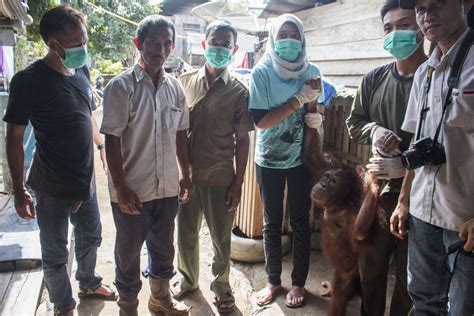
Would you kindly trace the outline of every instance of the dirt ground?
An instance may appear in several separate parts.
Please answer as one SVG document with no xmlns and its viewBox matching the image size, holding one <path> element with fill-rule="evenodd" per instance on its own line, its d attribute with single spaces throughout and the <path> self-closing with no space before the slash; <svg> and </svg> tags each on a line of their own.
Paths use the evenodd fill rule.
<svg viewBox="0 0 474 316">
<path fill-rule="evenodd" d="M 282 280 L 285 291 L 281 291 L 273 303 L 264 307 L 258 307 L 255 303 L 256 292 L 266 284 L 266 277 L 263 264 L 248 264 L 236 262 L 231 263 L 230 281 L 236 298 L 237 311 L 229 315 L 260 315 L 264 316 L 289 315 L 325 315 L 329 304 L 329 299 L 320 297 L 318 293 L 322 288 L 320 283 L 331 278 L 332 272 L 320 251 L 315 250 L 311 251 L 311 261 L 307 284 L 306 304 L 303 308 L 289 309 L 284 304 L 286 292 L 291 287 L 291 265 L 292 259 L 291 252 L 283 258 L 283 271 Z M 96 176 L 98 197 L 103 227 L 102 236 L 103 240 L 98 252 L 97 266 L 96 270 L 103 278 L 105 284 L 113 285 L 114 277 L 114 251 L 115 231 L 109 199 L 106 176 L 101 167 L 100 159 L 96 155 Z M 214 297 L 209 288 L 210 281 L 212 280 L 211 265 L 213 255 L 212 244 L 207 227 L 204 222 L 200 235 L 200 263 L 200 289 L 185 298 L 184 302 L 192 307 L 190 314 L 194 316 L 209 315 L 219 315 L 213 304 Z M 77 315 L 118 315 L 118 308 L 115 302 L 96 300 L 78 300 Z M 147 306 L 149 292 L 148 281 L 142 277 L 143 286 L 139 296 L 139 315 L 150 315 Z M 45 289 L 37 312 L 38 316 L 52 315 L 52 309 L 46 289 Z M 347 311 L 347 315 L 359 315 L 360 302 L 358 298 L 351 301 Z M 74 278 L 76 267 L 75 261 L 72 266 L 71 280 L 75 297 L 77 298 L 78 285 Z M 390 273 L 387 297 L 391 297 L 394 281 L 394 274 Z M 147 262 L 147 251 L 145 246 L 142 250 L 141 264 L 144 269 Z"/>
</svg>

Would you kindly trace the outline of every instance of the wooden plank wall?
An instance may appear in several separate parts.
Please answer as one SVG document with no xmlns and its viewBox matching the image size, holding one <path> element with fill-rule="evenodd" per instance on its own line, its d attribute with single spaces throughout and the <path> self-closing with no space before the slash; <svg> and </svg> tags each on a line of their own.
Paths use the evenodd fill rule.
<svg viewBox="0 0 474 316">
<path fill-rule="evenodd" d="M 358 86 L 364 74 L 376 67 L 380 66 L 393 60 L 391 56 L 383 48 L 383 29 L 379 11 L 383 4 L 383 0 L 340 0 L 336 3 L 325 5 L 297 13 L 304 23 L 309 59 L 318 65 L 325 76 L 335 84 L 353 87 Z"/>
</svg>

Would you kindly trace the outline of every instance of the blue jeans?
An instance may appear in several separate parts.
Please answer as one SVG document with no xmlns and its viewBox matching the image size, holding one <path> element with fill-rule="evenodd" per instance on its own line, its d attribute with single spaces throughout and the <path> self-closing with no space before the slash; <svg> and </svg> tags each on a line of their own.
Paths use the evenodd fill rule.
<svg viewBox="0 0 474 316">
<path fill-rule="evenodd" d="M 77 213 L 72 213 L 70 207 L 71 201 L 52 197 L 36 192 L 37 201 L 36 210 L 39 229 L 45 283 L 48 290 L 51 302 L 55 305 L 55 309 L 63 310 L 75 307 L 76 302 L 73 297 L 67 269 L 68 253 L 67 245 L 68 241 L 68 218 L 74 226 L 75 252 L 77 264 L 77 271 L 75 276 L 79 283 L 81 289 L 89 289 L 94 290 L 101 286 L 102 278 L 95 273 L 97 250 L 101 243 L 101 226 L 96 194 L 89 200 L 83 202 Z"/>
<path fill-rule="evenodd" d="M 460 241 L 458 232 L 445 229 L 427 223 L 411 215 L 409 221 L 408 279 L 408 289 L 413 302 L 414 315 L 438 315 L 469 316 L 474 315 L 474 257 L 459 253 L 450 284 L 449 283 L 450 272 L 453 268 L 456 253 L 452 254 L 446 259 L 448 246 Z M 448 311 L 448 301 L 449 303 L 449 314 Z"/>
</svg>

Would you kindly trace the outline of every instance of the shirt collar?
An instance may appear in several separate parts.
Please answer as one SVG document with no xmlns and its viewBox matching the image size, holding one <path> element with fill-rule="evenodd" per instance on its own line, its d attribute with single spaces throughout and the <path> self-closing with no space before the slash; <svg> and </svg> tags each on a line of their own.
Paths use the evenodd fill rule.
<svg viewBox="0 0 474 316">
<path fill-rule="evenodd" d="M 230 73 L 227 67 L 226 67 L 216 79 L 216 80 L 221 79 L 224 83 L 226 86 L 229 81 L 230 75 Z M 198 70 L 198 75 L 200 79 L 206 80 L 206 70 L 207 72 L 205 65 Z"/>
<path fill-rule="evenodd" d="M 145 78 L 149 77 L 142 67 L 137 63 L 134 66 L 133 71 L 135 75 L 137 83 L 138 82 L 139 82 Z M 166 81 L 165 71 L 163 67 L 160 72 L 160 78 L 159 82 L 162 83 Z"/>
<path fill-rule="evenodd" d="M 438 46 L 437 45 L 428 60 L 428 65 L 432 67 L 436 67 L 441 61 L 442 60 L 446 59 L 450 66 L 452 66 L 455 60 L 458 51 L 459 51 L 461 44 L 466 36 L 469 30 L 469 28 L 467 28 L 467 29 L 458 39 L 452 46 L 448 51 L 444 57 L 445 58 L 441 58 L 442 53 Z"/>
</svg>

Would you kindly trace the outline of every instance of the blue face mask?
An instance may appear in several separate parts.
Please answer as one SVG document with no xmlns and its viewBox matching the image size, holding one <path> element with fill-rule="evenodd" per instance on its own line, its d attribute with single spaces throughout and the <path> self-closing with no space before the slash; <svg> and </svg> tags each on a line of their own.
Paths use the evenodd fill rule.
<svg viewBox="0 0 474 316">
<path fill-rule="evenodd" d="M 302 42 L 298 40 L 294 39 L 284 39 L 280 40 L 275 41 L 275 53 L 281 58 L 287 61 L 291 62 L 295 61 L 302 50 Z"/>
<path fill-rule="evenodd" d="M 418 32 L 413 30 L 395 30 L 388 34 L 384 38 L 384 49 L 397 59 L 400 60 L 404 60 L 410 57 L 416 50 L 420 46 L 421 40 L 418 44 L 416 38 Z"/>
<path fill-rule="evenodd" d="M 66 68 L 73 69 L 80 68 L 82 67 L 86 64 L 87 60 L 88 53 L 87 52 L 87 44 L 84 45 L 79 47 L 69 48 L 64 48 L 61 44 L 57 44 L 62 47 L 64 49 L 65 53 L 65 57 L 63 58 L 58 54 L 60 57 L 62 63 Z"/>
<path fill-rule="evenodd" d="M 208 45 L 204 53 L 206 60 L 213 68 L 220 69 L 224 68 L 228 65 L 229 65 L 232 59 L 233 51 L 234 50 L 223 47 L 217 46 L 212 46 Z"/>
</svg>

